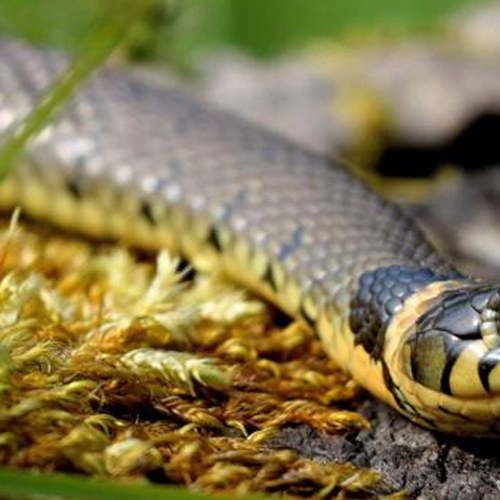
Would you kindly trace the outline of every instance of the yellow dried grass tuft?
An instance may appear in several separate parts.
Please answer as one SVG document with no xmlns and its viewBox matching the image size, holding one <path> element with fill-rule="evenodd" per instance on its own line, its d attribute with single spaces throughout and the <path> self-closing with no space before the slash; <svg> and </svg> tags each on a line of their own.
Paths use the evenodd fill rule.
<svg viewBox="0 0 500 500">
<path fill-rule="evenodd" d="M 344 407 L 355 408 L 360 392 L 323 353 L 314 335 L 297 322 L 280 327 L 269 304 L 211 276 L 199 275 L 189 280 L 177 257 L 162 251 L 154 261 L 119 247 L 86 243 L 78 238 L 56 235 L 42 226 L 19 226 L 17 219 L 9 226 L 6 220 L 0 230 L 0 465 L 49 471 L 76 471 L 90 475 L 130 478 L 154 474 L 161 481 L 181 484 L 214 492 L 262 492 L 326 498 L 380 498 L 391 490 L 378 474 L 347 464 L 312 462 L 289 450 L 274 450 L 268 446 L 286 427 L 302 424 L 332 435 L 366 429 L 369 424 L 357 413 Z"/>
</svg>

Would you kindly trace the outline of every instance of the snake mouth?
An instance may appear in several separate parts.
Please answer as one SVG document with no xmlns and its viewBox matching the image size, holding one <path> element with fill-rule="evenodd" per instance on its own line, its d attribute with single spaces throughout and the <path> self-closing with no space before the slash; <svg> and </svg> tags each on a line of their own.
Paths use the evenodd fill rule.
<svg viewBox="0 0 500 500">
<path fill-rule="evenodd" d="M 399 347 L 395 349 L 388 365 L 393 384 L 393 392 L 401 409 L 426 425 L 457 434 L 456 429 L 465 434 L 482 435 L 500 434 L 500 286 L 469 284 L 453 290 L 445 290 L 427 304 L 426 308 L 400 338 Z"/>
</svg>

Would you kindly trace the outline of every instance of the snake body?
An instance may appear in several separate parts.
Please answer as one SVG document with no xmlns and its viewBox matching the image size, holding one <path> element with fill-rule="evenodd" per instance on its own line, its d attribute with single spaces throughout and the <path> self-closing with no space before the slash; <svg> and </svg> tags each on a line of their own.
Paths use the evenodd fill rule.
<svg viewBox="0 0 500 500">
<path fill-rule="evenodd" d="M 361 385 L 419 424 L 455 434 L 494 435 L 500 431 L 500 337 L 498 331 L 499 288 L 463 276 L 439 256 L 412 219 L 399 208 L 382 199 L 342 167 L 274 135 L 202 103 L 177 88 L 157 88 L 136 79 L 121 68 L 101 70 L 54 123 L 33 142 L 9 177 L 0 185 L 0 203 L 5 209 L 19 204 L 28 214 L 91 236 L 118 238 L 148 248 L 167 247 L 183 254 L 200 268 L 221 271 L 275 302 L 280 308 L 316 329 L 328 354 Z M 0 137 L 27 114 L 43 91 L 68 64 L 65 55 L 38 49 L 4 38 L 0 42 Z"/>
</svg>

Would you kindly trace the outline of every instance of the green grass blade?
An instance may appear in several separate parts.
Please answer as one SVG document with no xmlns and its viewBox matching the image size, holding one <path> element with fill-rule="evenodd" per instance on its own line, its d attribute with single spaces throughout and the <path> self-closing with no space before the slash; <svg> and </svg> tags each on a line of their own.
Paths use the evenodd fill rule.
<svg viewBox="0 0 500 500">
<path fill-rule="evenodd" d="M 67 102 L 83 82 L 89 77 L 91 73 L 101 65 L 107 57 L 125 37 L 132 27 L 148 12 L 151 0 L 116 0 L 112 2 L 107 1 L 98 25 L 92 32 L 89 39 L 82 52 L 71 67 L 58 78 L 45 95 L 41 96 L 39 102 L 22 122 L 15 126 L 4 139 L 4 143 L 0 149 L 0 180 L 4 178 L 14 163 L 15 159 L 21 154 L 29 140 L 36 136 L 52 119 L 57 110 Z"/>
<path fill-rule="evenodd" d="M 10 499 L 41 499 L 56 498 L 66 500 L 172 500 L 213 500 L 217 497 L 208 494 L 190 491 L 184 488 L 179 488 L 171 486 L 157 486 L 137 481 L 122 482 L 107 480 L 96 480 L 78 476 L 58 474 L 37 474 L 23 471 L 0 469 L 0 497 Z M 241 500 L 267 500 L 265 496 L 252 495 L 250 496 L 240 496 Z"/>
</svg>

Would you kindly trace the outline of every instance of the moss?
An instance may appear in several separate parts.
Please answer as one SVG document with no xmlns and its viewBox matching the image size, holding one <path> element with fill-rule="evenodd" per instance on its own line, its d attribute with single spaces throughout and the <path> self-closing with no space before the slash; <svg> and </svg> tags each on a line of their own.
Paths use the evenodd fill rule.
<svg viewBox="0 0 500 500">
<path fill-rule="evenodd" d="M 165 252 L 150 260 L 118 246 L 88 243 L 72 236 L 62 236 L 43 226 L 4 224 L 0 234 L 0 347 L 2 354 L 2 405 L 0 409 L 0 465 L 43 471 L 72 471 L 99 477 L 140 478 L 160 471 L 165 481 L 211 492 L 270 492 L 336 498 L 342 491 L 346 498 L 374 498 L 385 484 L 379 474 L 347 464 L 320 464 L 300 457 L 292 451 L 267 449 L 266 442 L 290 424 L 304 424 L 332 435 L 365 429 L 369 424 L 353 410 L 359 401 L 359 390 L 324 356 L 315 336 L 298 324 L 278 326 L 273 308 L 255 297 L 213 277 L 179 271 L 179 259 Z M 221 310 L 234 311 L 223 316 Z"/>
</svg>

